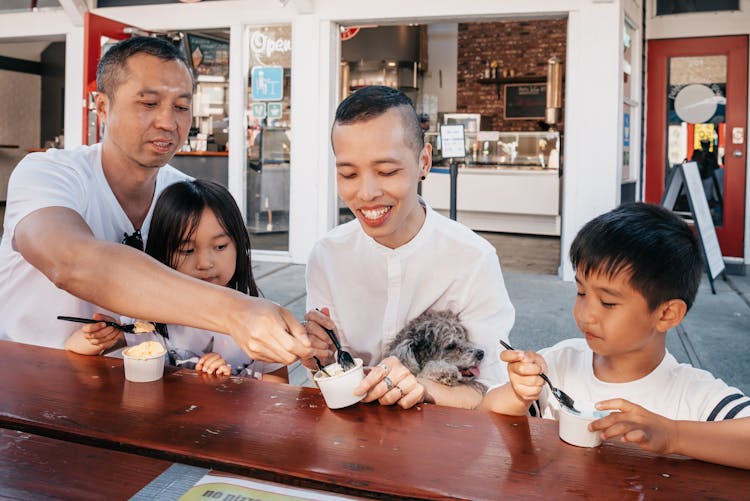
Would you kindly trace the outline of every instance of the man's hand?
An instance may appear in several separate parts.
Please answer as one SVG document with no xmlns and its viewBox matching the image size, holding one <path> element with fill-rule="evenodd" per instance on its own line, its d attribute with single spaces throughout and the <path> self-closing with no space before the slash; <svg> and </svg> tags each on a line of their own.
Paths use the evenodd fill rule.
<svg viewBox="0 0 750 501">
<path fill-rule="evenodd" d="M 246 298 L 251 300 L 252 307 L 243 309 L 241 313 L 243 320 L 238 321 L 238 329 L 231 334 L 239 346 L 252 358 L 260 361 L 282 363 L 288 365 L 299 359 L 308 359 L 312 357 L 313 350 L 305 329 L 294 317 L 290 311 L 270 301 L 258 298 Z"/>
<path fill-rule="evenodd" d="M 306 330 L 314 355 L 320 359 L 324 366 L 333 363 L 335 347 L 324 329 L 328 329 L 332 330 L 338 335 L 337 328 L 330 316 L 330 312 L 328 308 L 323 308 L 319 310 L 315 309 L 307 312 L 304 317 Z M 307 360 L 303 360 L 302 363 L 311 370 L 317 370 L 317 365 L 311 357 Z"/>
<path fill-rule="evenodd" d="M 620 411 L 611 413 L 607 416 L 589 424 L 589 430 L 594 431 L 601 431 L 601 437 L 605 440 L 620 436 L 621 441 L 635 443 L 645 450 L 660 454 L 669 454 L 674 452 L 674 444 L 678 442 L 678 432 L 676 421 L 664 417 L 651 412 L 638 405 L 623 399 L 612 399 L 596 403 L 596 408 L 600 410 Z"/>
<path fill-rule="evenodd" d="M 397 357 L 390 356 L 371 369 L 367 375 L 354 390 L 355 395 L 365 395 L 363 402 L 370 402 L 377 400 L 382 405 L 392 405 L 396 404 L 405 409 L 423 402 L 425 397 L 425 388 L 410 371 L 401 362 Z"/>
</svg>

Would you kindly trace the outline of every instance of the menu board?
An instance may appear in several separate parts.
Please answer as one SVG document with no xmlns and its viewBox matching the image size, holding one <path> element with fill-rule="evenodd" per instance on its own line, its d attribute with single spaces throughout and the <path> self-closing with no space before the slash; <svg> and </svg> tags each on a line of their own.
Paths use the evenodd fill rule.
<svg viewBox="0 0 750 501">
<path fill-rule="evenodd" d="M 504 119 L 542 119 L 545 117 L 546 101 L 546 83 L 535 83 L 533 84 L 505 84 L 504 87 L 505 104 L 504 109 Z"/>
<path fill-rule="evenodd" d="M 187 37 L 189 53 L 188 56 L 192 62 L 197 77 L 204 75 L 218 77 L 228 78 L 229 72 L 229 41 L 188 33 Z"/>
</svg>

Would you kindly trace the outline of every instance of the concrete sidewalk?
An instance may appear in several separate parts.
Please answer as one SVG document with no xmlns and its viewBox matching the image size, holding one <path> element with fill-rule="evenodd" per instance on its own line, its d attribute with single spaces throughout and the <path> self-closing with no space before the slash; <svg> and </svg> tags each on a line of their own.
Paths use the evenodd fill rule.
<svg viewBox="0 0 750 501">
<path fill-rule="evenodd" d="M 715 281 L 716 295 L 712 294 L 707 278 L 701 285 L 695 304 L 682 323 L 682 333 L 675 330 L 669 332 L 667 342 L 669 351 L 679 360 L 708 370 L 731 385 L 736 386 L 746 394 L 750 394 L 750 364 L 746 360 L 750 353 L 750 276 L 732 276 Z M 511 334 L 511 341 L 516 348 L 537 350 L 568 338 L 581 336 L 571 315 L 576 292 L 573 282 L 563 282 L 555 275 L 540 275 L 505 272 L 504 276 L 510 297 L 516 309 L 516 321 Z M 255 278 L 264 296 L 290 309 L 301 320 L 305 310 L 304 266 L 279 263 L 257 262 L 252 266 Z M 309 384 L 306 371 L 301 368 L 293 368 L 289 379 L 295 384 Z"/>
</svg>

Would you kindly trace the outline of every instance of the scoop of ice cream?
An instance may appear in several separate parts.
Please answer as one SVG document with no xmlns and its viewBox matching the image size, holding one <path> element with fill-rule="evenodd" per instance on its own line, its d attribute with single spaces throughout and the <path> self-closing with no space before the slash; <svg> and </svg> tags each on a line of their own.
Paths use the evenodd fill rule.
<svg viewBox="0 0 750 501">
<path fill-rule="evenodd" d="M 155 341 L 147 341 L 131 347 L 124 351 L 124 354 L 130 357 L 135 358 L 144 359 L 164 354 L 166 350 L 164 348 L 161 344 Z"/>
<path fill-rule="evenodd" d="M 144 321 L 135 321 L 134 324 L 133 333 L 140 334 L 138 333 L 143 333 L 154 332 L 155 328 L 154 324 Z"/>
</svg>

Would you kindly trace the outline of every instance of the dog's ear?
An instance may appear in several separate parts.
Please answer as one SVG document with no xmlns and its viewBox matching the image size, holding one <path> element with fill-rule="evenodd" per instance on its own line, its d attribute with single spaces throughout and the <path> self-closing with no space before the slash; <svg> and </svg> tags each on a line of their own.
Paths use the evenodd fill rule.
<svg viewBox="0 0 750 501">
<path fill-rule="evenodd" d="M 389 350 L 390 355 L 396 356 L 402 363 L 402 364 L 414 374 L 418 374 L 421 370 L 421 365 L 416 356 L 414 347 L 415 339 L 409 336 L 405 336 Z"/>
</svg>

